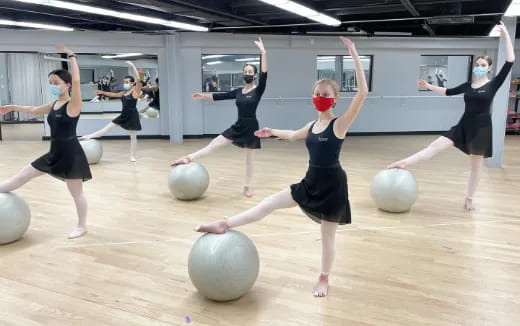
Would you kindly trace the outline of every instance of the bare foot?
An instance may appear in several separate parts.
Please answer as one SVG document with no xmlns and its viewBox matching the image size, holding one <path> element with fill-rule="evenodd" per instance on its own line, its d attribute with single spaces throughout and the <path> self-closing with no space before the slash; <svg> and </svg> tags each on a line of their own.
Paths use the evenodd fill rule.
<svg viewBox="0 0 520 326">
<path fill-rule="evenodd" d="M 393 163 L 388 166 L 387 165 L 387 169 L 391 169 L 395 168 L 400 169 L 406 169 L 407 165 L 405 161 L 403 159 L 402 161 L 398 161 Z"/>
<path fill-rule="evenodd" d="M 131 162 L 136 162 L 137 161 L 135 157 L 131 156 L 130 159 Z"/>
<path fill-rule="evenodd" d="M 81 237 L 87 233 L 87 228 L 85 227 L 77 227 L 69 234 L 68 239 L 75 239 Z"/>
<path fill-rule="evenodd" d="M 250 187 L 245 186 L 244 189 L 243 193 L 246 198 L 251 198 L 255 195 L 250 191 Z"/>
<path fill-rule="evenodd" d="M 473 204 L 472 198 L 467 198 L 465 199 L 465 203 L 464 207 L 466 211 L 473 211 L 475 208 Z"/>
<path fill-rule="evenodd" d="M 314 296 L 317 297 L 323 297 L 327 296 L 328 292 L 328 285 L 329 287 L 328 280 L 328 274 L 322 274 L 324 273 L 320 274 L 318 282 L 315 289 Z"/>
<path fill-rule="evenodd" d="M 228 224 L 227 224 L 226 220 L 219 220 L 211 223 L 205 223 L 200 225 L 196 228 L 194 230 L 198 232 L 204 232 L 220 234 L 225 233 L 229 228 Z"/>
<path fill-rule="evenodd" d="M 175 166 L 185 164 L 187 164 L 191 162 L 191 160 L 189 156 L 186 156 L 182 158 L 177 160 L 172 163 L 171 162 L 171 166 Z"/>
<path fill-rule="evenodd" d="M 84 136 L 79 137 L 79 141 L 84 141 L 89 140 L 92 138 L 88 135 L 84 135 Z"/>
</svg>

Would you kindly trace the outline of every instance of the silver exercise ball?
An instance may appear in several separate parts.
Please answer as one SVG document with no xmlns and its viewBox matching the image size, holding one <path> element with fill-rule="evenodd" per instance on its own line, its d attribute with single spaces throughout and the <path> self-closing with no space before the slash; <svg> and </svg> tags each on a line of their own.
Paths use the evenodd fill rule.
<svg viewBox="0 0 520 326">
<path fill-rule="evenodd" d="M 190 278 L 193 284 L 202 295 L 212 300 L 219 301 L 227 301 L 236 299 L 244 295 L 251 289 L 255 282 L 259 273 L 259 258 L 257 250 L 252 241 L 242 233 L 234 230 L 230 230 L 222 234 L 215 234 L 207 233 L 200 237 L 193 246 L 190 252 L 188 260 L 188 270 Z"/>
<path fill-rule="evenodd" d="M 10 243 L 19 239 L 25 234 L 29 226 L 31 218 L 31 213 L 28 204 L 19 196 L 10 192 L 8 193 L 0 193 L 0 244 Z"/>
<path fill-rule="evenodd" d="M 192 161 L 191 163 L 179 165 L 173 168 L 170 172 L 168 179 L 168 183 L 170 191 L 177 199 L 184 200 L 193 200 L 201 197 L 207 189 L 209 185 L 209 174 L 203 165 Z"/>
<path fill-rule="evenodd" d="M 145 112 L 147 116 L 147 117 L 152 118 L 157 118 L 159 114 L 159 111 L 156 109 L 151 107 L 149 108 L 145 111 Z"/>
<path fill-rule="evenodd" d="M 89 139 L 91 140 L 80 141 L 80 143 L 87 158 L 87 160 L 89 164 L 98 164 L 103 154 L 103 150 L 102 146 L 100 142 L 94 139 Z"/>
<path fill-rule="evenodd" d="M 371 195 L 377 207 L 381 210 L 394 213 L 398 213 L 408 211 L 412 207 L 418 196 L 418 188 L 414 176 L 408 170 L 400 169 L 386 169 L 379 172 L 373 179 L 371 186 Z"/>
</svg>

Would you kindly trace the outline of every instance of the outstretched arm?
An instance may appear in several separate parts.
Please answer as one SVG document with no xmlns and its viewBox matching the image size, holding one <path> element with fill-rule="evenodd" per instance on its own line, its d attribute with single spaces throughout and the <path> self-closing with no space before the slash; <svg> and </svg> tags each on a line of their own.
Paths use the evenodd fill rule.
<svg viewBox="0 0 520 326">
<path fill-rule="evenodd" d="M 264 128 L 253 133 L 260 138 L 265 138 L 273 136 L 283 139 L 294 141 L 300 139 L 306 138 L 308 133 L 309 129 L 313 122 L 311 121 L 301 128 L 297 130 L 280 130 L 278 129 Z"/>
</svg>

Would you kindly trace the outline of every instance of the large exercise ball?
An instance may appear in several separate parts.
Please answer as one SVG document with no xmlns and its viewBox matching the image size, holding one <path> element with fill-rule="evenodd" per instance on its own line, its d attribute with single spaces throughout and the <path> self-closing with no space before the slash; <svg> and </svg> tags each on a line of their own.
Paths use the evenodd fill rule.
<svg viewBox="0 0 520 326">
<path fill-rule="evenodd" d="M 103 150 L 102 146 L 100 142 L 94 139 L 89 139 L 91 140 L 80 141 L 80 143 L 87 158 L 87 160 L 89 164 L 98 164 L 103 154 Z"/>
<path fill-rule="evenodd" d="M 190 278 L 193 284 L 202 295 L 210 299 L 217 301 L 227 301 L 236 299 L 242 296 L 250 290 L 256 281 L 259 271 L 259 258 L 257 250 L 252 241 L 242 233 L 234 230 L 230 230 L 222 234 L 217 234 L 207 233 L 200 237 L 193 246 L 190 252 L 188 260 L 188 270 Z"/>
<path fill-rule="evenodd" d="M 151 107 L 147 109 L 145 113 L 146 113 L 146 115 L 150 118 L 157 118 L 159 114 L 159 111 L 156 109 L 152 107 Z"/>
<path fill-rule="evenodd" d="M 209 185 L 209 174 L 202 164 L 192 162 L 191 163 L 179 165 L 173 168 L 170 172 L 168 180 L 169 189 L 176 198 L 182 200 L 193 200 L 201 197 L 207 189 Z"/>
<path fill-rule="evenodd" d="M 0 244 L 6 244 L 17 240 L 24 235 L 30 224 L 31 216 L 30 210 L 28 204 L 19 196 L 13 193 L 0 193 Z"/>
<path fill-rule="evenodd" d="M 408 170 L 400 169 L 386 169 L 379 172 L 373 179 L 371 186 L 371 195 L 377 207 L 384 211 L 395 213 L 408 211 L 412 207 L 418 196 L 418 188 L 414 176 Z"/>
</svg>

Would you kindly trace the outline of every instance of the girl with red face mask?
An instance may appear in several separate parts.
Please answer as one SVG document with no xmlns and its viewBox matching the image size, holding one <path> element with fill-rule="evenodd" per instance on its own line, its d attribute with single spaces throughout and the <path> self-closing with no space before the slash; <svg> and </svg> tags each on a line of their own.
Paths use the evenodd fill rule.
<svg viewBox="0 0 520 326">
<path fill-rule="evenodd" d="M 358 91 L 347 111 L 337 118 L 332 111 L 339 96 L 339 88 L 335 80 L 320 80 L 313 86 L 313 102 L 318 114 L 318 119 L 295 131 L 264 128 L 254 133 L 259 137 L 263 138 L 273 136 L 292 141 L 305 138 L 310 157 L 309 166 L 306 176 L 301 182 L 293 185 L 263 200 L 255 207 L 225 220 L 220 220 L 198 226 L 195 230 L 200 232 L 223 233 L 229 229 L 257 221 L 278 209 L 293 207 L 297 205 L 314 221 L 321 224 L 322 256 L 321 272 L 313 295 L 321 297 L 326 296 L 328 292 L 328 276 L 331 269 L 335 254 L 335 235 L 338 224 L 349 224 L 351 220 L 346 174 L 341 167 L 339 160 L 340 149 L 348 129 L 357 116 L 368 93 L 368 88 L 362 65 L 353 42 L 346 38 L 339 37 L 354 60 L 358 86 Z"/>
</svg>

